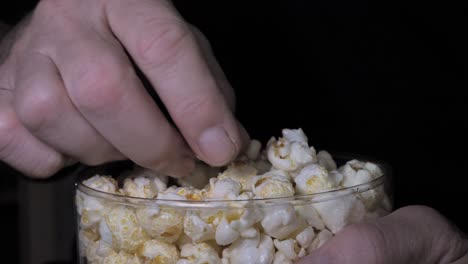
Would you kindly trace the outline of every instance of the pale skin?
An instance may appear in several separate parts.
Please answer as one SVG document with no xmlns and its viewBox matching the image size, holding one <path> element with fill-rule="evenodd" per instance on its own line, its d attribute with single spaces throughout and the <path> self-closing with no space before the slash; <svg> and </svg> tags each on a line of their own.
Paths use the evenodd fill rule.
<svg viewBox="0 0 468 264">
<path fill-rule="evenodd" d="M 169 1 L 160 0 L 42 0 L 33 12 L 9 32 L 0 42 L 0 159 L 30 177 L 39 178 L 49 177 L 68 164 L 78 161 L 85 164 L 94 165 L 116 160 L 129 159 L 142 166 L 178 177 L 187 176 L 193 168 L 195 157 L 215 166 L 226 164 L 236 157 L 248 141 L 248 135 L 234 116 L 234 92 L 213 55 L 208 42 L 198 30 L 184 21 Z M 371 223 L 349 226 L 313 254 L 303 259 L 300 263 L 342 264 L 391 263 L 468 263 L 468 242 L 462 234 L 437 212 L 427 207 L 413 206 L 400 209 L 388 216 Z M 175 124 L 171 125 L 145 90 L 131 63 L 131 59 L 142 70 L 163 102 Z"/>
</svg>

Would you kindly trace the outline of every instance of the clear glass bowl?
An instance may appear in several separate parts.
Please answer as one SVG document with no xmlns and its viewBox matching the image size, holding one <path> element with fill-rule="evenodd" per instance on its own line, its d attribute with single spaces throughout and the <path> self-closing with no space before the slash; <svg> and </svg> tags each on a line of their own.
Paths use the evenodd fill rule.
<svg viewBox="0 0 468 264">
<path fill-rule="evenodd" d="M 224 263 L 282 263 L 293 262 L 319 247 L 337 232 L 346 226 L 387 215 L 392 209 L 392 189 L 390 183 L 390 169 L 388 165 L 377 161 L 370 161 L 379 165 L 383 172 L 383 176 L 358 185 L 309 195 L 298 195 L 291 197 L 242 200 L 214 200 L 206 201 L 184 200 L 171 200 L 136 198 L 94 190 L 84 185 L 82 181 L 96 175 L 112 175 L 121 182 L 126 170 L 130 169 L 130 163 L 126 162 L 113 163 L 97 167 L 83 167 L 77 171 L 76 192 L 76 210 L 79 252 L 79 263 Z M 371 160 L 353 155 L 334 156 L 338 165 L 355 158 L 365 162 Z M 82 210 L 87 206 L 89 210 Z"/>
</svg>

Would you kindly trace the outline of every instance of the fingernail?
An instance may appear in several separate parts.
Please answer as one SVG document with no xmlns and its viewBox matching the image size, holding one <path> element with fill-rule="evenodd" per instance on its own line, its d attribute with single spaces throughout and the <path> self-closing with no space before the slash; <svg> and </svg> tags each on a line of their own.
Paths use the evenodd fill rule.
<svg viewBox="0 0 468 264">
<path fill-rule="evenodd" d="M 211 127 L 213 128 L 206 129 L 201 135 L 199 139 L 199 145 L 200 149 L 203 154 L 205 162 L 217 166 L 224 165 L 232 159 L 236 152 L 236 148 L 233 142 L 232 142 L 224 128 L 220 127 Z"/>
</svg>

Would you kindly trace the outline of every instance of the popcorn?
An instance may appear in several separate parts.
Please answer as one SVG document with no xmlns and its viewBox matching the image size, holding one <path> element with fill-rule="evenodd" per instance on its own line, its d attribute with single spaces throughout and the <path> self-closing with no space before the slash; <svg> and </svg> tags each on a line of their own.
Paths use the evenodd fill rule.
<svg viewBox="0 0 468 264">
<path fill-rule="evenodd" d="M 181 259 L 176 264 L 217 264 L 221 263 L 221 259 L 215 249 L 206 243 L 196 243 L 194 244 L 186 244 L 181 247 Z"/>
<path fill-rule="evenodd" d="M 286 171 L 295 171 L 309 164 L 317 162 L 316 152 L 314 148 L 307 145 L 307 138 L 301 129 L 293 130 L 287 129 L 283 129 L 283 138 L 276 139 L 272 138 L 267 145 L 267 156 L 274 168 Z"/>
<path fill-rule="evenodd" d="M 246 162 L 240 161 L 236 161 L 231 164 L 228 167 L 225 171 L 218 175 L 217 179 L 219 180 L 230 179 L 239 182 L 241 185 L 241 191 L 250 191 L 252 183 L 251 182 L 252 178 L 257 175 L 257 169 Z"/>
<path fill-rule="evenodd" d="M 105 204 L 101 198 L 93 197 L 78 190 L 76 198 L 77 211 L 80 216 L 80 223 L 83 227 L 88 228 L 92 226 L 97 225 L 104 215 L 109 208 Z M 117 188 L 117 183 L 114 179 L 109 176 L 104 176 L 96 175 L 82 182 L 87 187 L 103 192 L 110 193 L 115 193 Z"/>
<path fill-rule="evenodd" d="M 331 232 L 336 233 L 347 225 L 361 221 L 365 218 L 366 214 L 366 209 L 363 203 L 356 196 L 351 194 L 346 196 L 342 198 L 325 201 L 316 203 L 313 205 L 317 211 L 323 221 L 325 225 Z"/>
<path fill-rule="evenodd" d="M 328 177 L 328 173 L 326 169 L 316 164 L 312 164 L 303 168 L 300 172 L 295 178 L 294 180 L 296 184 L 296 190 L 297 194 L 312 194 L 330 190 L 334 188 L 333 184 Z"/>
<path fill-rule="evenodd" d="M 206 185 L 209 183 L 209 179 L 215 177 L 219 173 L 219 169 L 217 168 L 211 167 L 201 162 L 196 162 L 196 165 L 192 173 L 188 176 L 177 180 L 178 184 L 183 187 L 193 187 L 198 189 L 202 189 Z"/>
<path fill-rule="evenodd" d="M 184 233 L 194 242 L 201 242 L 215 238 L 215 225 L 212 223 L 208 223 L 201 219 L 199 215 L 195 212 L 187 211 L 184 220 Z"/>
<path fill-rule="evenodd" d="M 268 264 L 273 261 L 274 253 L 274 248 L 272 239 L 268 236 L 261 234 L 254 238 L 239 239 L 230 246 L 223 250 L 223 254 L 222 263 L 237 264 L 255 263 L 258 264 Z"/>
<path fill-rule="evenodd" d="M 254 139 L 250 141 L 248 146 L 245 152 L 245 154 L 249 160 L 257 160 L 260 156 L 261 147 L 261 143 L 257 140 Z"/>
<path fill-rule="evenodd" d="M 290 235 L 294 232 L 306 226 L 305 220 L 296 215 L 294 207 L 291 205 L 276 205 L 269 208 L 264 208 L 264 213 L 265 215 L 261 222 L 261 226 L 262 226 L 265 233 L 266 234 L 274 238 L 280 239 L 284 239 Z"/>
<path fill-rule="evenodd" d="M 324 168 L 328 171 L 332 171 L 337 169 L 337 167 L 336 163 L 333 159 L 331 155 L 326 151 L 322 150 L 317 153 L 317 159 L 318 165 L 319 165 Z"/>
<path fill-rule="evenodd" d="M 104 258 L 102 262 L 102 264 L 142 264 L 142 262 L 135 256 L 131 254 L 129 254 L 125 252 L 121 252 L 117 253 L 115 252 L 110 255 Z"/>
<path fill-rule="evenodd" d="M 206 198 L 216 200 L 216 199 L 221 200 L 233 200 L 237 199 L 238 195 L 240 194 L 241 188 L 241 184 L 238 182 L 232 179 L 227 178 L 225 179 L 217 180 L 216 178 L 212 178 L 211 180 L 210 178 L 210 189 L 205 195 Z"/>
<path fill-rule="evenodd" d="M 282 253 L 283 252 L 277 251 L 275 254 L 272 264 L 293 264 L 294 262 Z"/>
<path fill-rule="evenodd" d="M 306 228 L 296 236 L 296 240 L 301 248 L 308 248 L 312 242 L 315 236 L 315 233 L 312 227 L 308 227 Z"/>
<path fill-rule="evenodd" d="M 141 257 L 144 261 L 144 263 L 151 263 L 170 264 L 174 264 L 178 262 L 179 256 L 179 252 L 176 246 L 162 241 L 156 240 L 148 240 L 142 244 L 142 245 L 138 250 L 137 255 Z"/>
<path fill-rule="evenodd" d="M 296 207 L 296 212 L 302 219 L 306 220 L 307 224 L 312 227 L 316 229 L 321 230 L 325 228 L 323 221 L 320 216 L 317 212 L 315 208 L 312 204 L 307 204 L 309 205 L 303 205 Z"/>
<path fill-rule="evenodd" d="M 84 181 L 83 182 L 83 186 L 84 185 L 95 190 L 96 190 L 107 193 L 115 193 L 117 188 L 117 184 L 116 180 L 109 176 L 104 176 L 96 175 Z"/>
<path fill-rule="evenodd" d="M 124 194 L 131 197 L 146 198 L 155 198 L 158 192 L 158 187 L 153 181 L 148 178 L 142 177 L 138 177 L 133 179 L 131 178 L 126 178 L 124 181 L 124 185 L 122 190 L 123 194 Z"/>
<path fill-rule="evenodd" d="M 306 255 L 306 250 L 298 245 L 296 240 L 292 239 L 289 239 L 281 241 L 275 238 L 274 243 L 275 247 L 277 248 L 278 252 L 282 253 L 286 258 L 293 261 L 297 261 L 298 260 Z"/>
<path fill-rule="evenodd" d="M 148 235 L 164 242 L 172 243 L 176 241 L 182 233 L 183 227 L 183 216 L 181 212 L 175 209 L 167 208 L 137 208 L 136 211 L 137 218 L 141 226 Z"/>
<path fill-rule="evenodd" d="M 104 219 L 109 229 L 112 234 L 112 246 L 116 249 L 125 251 L 131 253 L 135 252 L 139 245 L 148 240 L 148 236 L 139 224 L 135 212 L 131 209 L 125 206 L 116 206 L 111 209 Z"/>
<path fill-rule="evenodd" d="M 95 175 L 82 183 L 91 188 L 120 196 L 99 196 L 80 188 L 76 195 L 76 203 L 79 216 L 79 243 L 80 256 L 86 257 L 86 263 L 113 263 L 138 264 L 175 263 L 179 264 L 294 263 L 320 246 L 347 225 L 383 216 L 391 211 L 391 202 L 382 185 L 373 187 L 369 190 L 352 187 L 379 178 L 383 173 L 379 166 L 375 163 L 352 160 L 338 168 L 330 153 L 322 150 L 317 153 L 313 147 L 308 145 L 308 140 L 302 130 L 283 129 L 281 138 L 272 138 L 263 152 L 259 141 L 252 140 L 245 152 L 222 172 L 217 168 L 212 168 L 199 161 L 191 177 L 170 181 L 177 184 L 169 187 L 168 177 L 138 166 L 120 176 L 121 190 L 115 180 L 109 176 Z M 329 190 L 350 187 L 339 197 Z M 139 202 L 135 199 L 121 199 L 122 196 L 145 198 Z M 307 196 L 325 191 L 327 194 Z M 150 199 L 157 199 L 153 204 Z"/>
<path fill-rule="evenodd" d="M 311 244 L 307 249 L 307 253 L 312 253 L 312 252 L 320 247 L 327 241 L 333 237 L 333 233 L 326 229 L 325 229 L 320 232 L 317 235 L 314 239 Z"/>
<path fill-rule="evenodd" d="M 253 181 L 253 193 L 255 194 L 255 198 L 266 198 L 287 197 L 294 196 L 295 191 L 293 186 L 288 177 L 284 172 L 280 171 L 272 171 L 263 175 L 254 177 L 252 183 Z"/>
</svg>

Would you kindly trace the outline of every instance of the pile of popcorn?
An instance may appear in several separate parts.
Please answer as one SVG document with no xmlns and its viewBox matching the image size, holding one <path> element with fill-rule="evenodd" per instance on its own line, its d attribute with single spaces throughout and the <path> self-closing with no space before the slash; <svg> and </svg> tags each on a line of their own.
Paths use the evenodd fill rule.
<svg viewBox="0 0 468 264">
<path fill-rule="evenodd" d="M 382 184 L 368 190 L 351 192 L 346 195 L 318 202 L 305 201 L 297 204 L 280 200 L 260 206 L 257 199 L 276 198 L 312 194 L 353 186 L 369 182 L 383 175 L 381 169 L 374 163 L 352 160 L 338 168 L 331 155 L 325 151 L 318 152 L 308 144 L 308 139 L 301 129 L 282 129 L 283 137 L 269 141 L 264 151 L 259 141 L 252 140 L 246 152 L 222 171 L 199 163 L 191 176 L 179 180 L 177 185 L 168 187 L 168 177 L 145 169 L 136 167 L 124 176 L 123 184 L 119 185 L 116 179 L 108 175 L 96 175 L 84 181 L 84 185 L 99 191 L 127 197 L 147 198 L 137 200 L 145 202 L 122 203 L 77 191 L 76 202 L 78 215 L 80 255 L 85 263 L 133 263 L 150 264 L 166 263 L 189 264 L 248 264 L 293 263 L 319 247 L 345 226 L 385 215 L 392 209 Z M 195 201 L 229 200 L 238 206 L 218 208 L 164 206 L 148 199 Z"/>
</svg>

